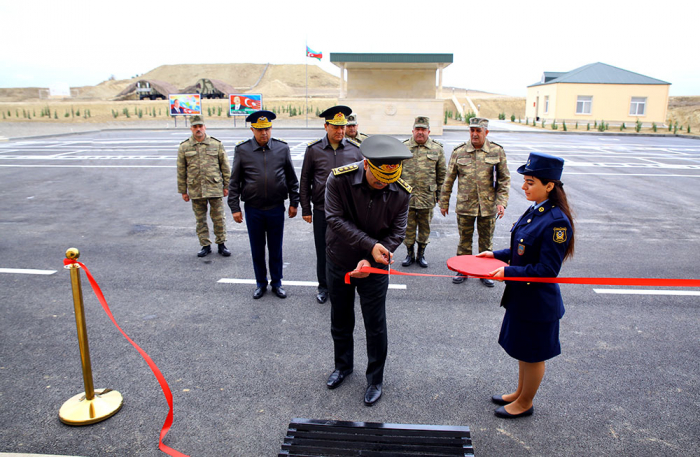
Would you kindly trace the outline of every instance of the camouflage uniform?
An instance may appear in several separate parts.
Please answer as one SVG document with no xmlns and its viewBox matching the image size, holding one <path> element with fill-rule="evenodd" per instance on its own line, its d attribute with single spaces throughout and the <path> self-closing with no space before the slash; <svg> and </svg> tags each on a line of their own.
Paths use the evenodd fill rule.
<svg viewBox="0 0 700 457">
<path fill-rule="evenodd" d="M 192 136 L 181 143 L 178 150 L 177 165 L 177 185 L 179 194 L 188 194 L 191 200 L 196 219 L 196 231 L 201 246 L 207 246 L 211 244 L 207 222 L 207 207 L 210 206 L 210 216 L 214 225 L 214 230 L 217 244 L 223 244 L 226 240 L 226 232 L 225 213 L 222 200 L 224 188 L 228 186 L 230 175 L 230 167 L 229 160 L 222 142 L 206 134 L 204 141 L 198 143 Z"/>
<path fill-rule="evenodd" d="M 362 143 L 365 139 L 369 137 L 369 136 L 360 132 L 358 132 L 355 138 L 351 137 L 346 134 L 345 137 L 345 138 L 353 140 L 357 142 L 358 143 Z"/>
<path fill-rule="evenodd" d="M 416 240 L 416 233 L 418 230 L 418 245 L 424 247 L 429 243 L 430 223 L 432 219 L 434 206 L 439 199 L 440 190 L 446 176 L 446 162 L 442 144 L 429 138 L 425 144 L 417 144 L 413 137 L 404 141 L 414 157 L 403 161 L 401 178 L 413 188 L 409 205 L 409 213 L 404 244 L 411 250 Z"/>
<path fill-rule="evenodd" d="M 447 174 L 441 193 L 439 207 L 444 210 L 448 209 L 454 181 L 459 175 L 456 210 L 460 239 L 456 255 L 471 255 L 474 224 L 476 219 L 479 239 L 479 252 L 492 250 L 492 242 L 498 205 L 507 206 L 510 183 L 510 175 L 507 165 L 505 152 L 501 146 L 486 139 L 483 147 L 477 150 L 472 146 L 471 141 L 461 144 L 454 149 L 447 168 Z"/>
</svg>

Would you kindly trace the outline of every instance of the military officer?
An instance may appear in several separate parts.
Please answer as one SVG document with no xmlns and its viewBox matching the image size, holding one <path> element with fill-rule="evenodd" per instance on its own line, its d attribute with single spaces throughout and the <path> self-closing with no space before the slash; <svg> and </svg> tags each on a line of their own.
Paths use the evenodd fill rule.
<svg viewBox="0 0 700 457">
<path fill-rule="evenodd" d="M 370 407 L 382 396 L 383 373 L 387 354 L 387 332 L 385 304 L 389 278 L 383 274 L 370 274 L 360 270 L 364 267 L 387 268 L 393 261 L 393 252 L 401 243 L 405 234 L 410 188 L 401 178 L 401 161 L 412 156 L 405 145 L 395 138 L 383 134 L 370 137 L 362 143 L 361 150 L 365 160 L 334 169 L 326 184 L 325 212 L 327 221 L 326 254 L 326 275 L 331 303 L 331 332 L 334 343 L 334 357 L 335 369 L 328 379 L 327 386 L 330 390 L 338 387 L 353 370 L 353 331 L 355 324 L 354 302 L 356 289 L 360 297 L 360 303 L 366 331 L 368 365 L 366 371 L 367 386 L 363 402 Z M 351 284 L 345 284 L 344 277 L 349 272 Z"/>
<path fill-rule="evenodd" d="M 354 140 L 358 143 L 361 143 L 369 136 L 365 134 L 358 132 L 357 114 L 351 114 L 347 116 L 347 126 L 345 134 L 346 138 Z"/>
<path fill-rule="evenodd" d="M 318 287 L 316 299 L 321 304 L 326 302 L 328 297 L 328 289 L 325 275 L 326 267 L 326 218 L 324 208 L 326 181 L 333 168 L 362 160 L 359 143 L 345 137 L 346 128 L 351 110 L 348 106 L 333 106 L 319 115 L 325 120 L 326 135 L 321 139 L 308 143 L 303 162 L 300 180 L 300 199 L 303 219 L 309 223 L 313 223 L 314 240 L 315 244 Z"/>
<path fill-rule="evenodd" d="M 431 222 L 435 205 L 439 198 L 440 190 L 445 180 L 446 168 L 446 163 L 442 144 L 429 137 L 430 130 L 428 117 L 420 116 L 415 119 L 411 138 L 404 141 L 414 157 L 403 161 L 401 178 L 412 187 L 412 193 L 409 205 L 408 221 L 404 243 L 407 248 L 407 255 L 402 264 L 405 268 L 416 262 L 423 268 L 427 268 L 428 264 L 425 258 L 425 250 L 429 240 Z M 418 251 L 416 259 L 414 246 L 418 230 Z"/>
<path fill-rule="evenodd" d="M 509 247 L 498 251 L 480 253 L 479 257 L 496 258 L 509 264 L 491 272 L 494 278 L 523 277 L 557 277 L 564 261 L 573 256 L 575 232 L 574 221 L 566 193 L 561 180 L 564 163 L 562 158 L 531 151 L 526 164 L 516 169 L 524 178 L 522 188 L 527 199 L 534 203 L 512 227 Z M 495 416 L 510 419 L 529 416 L 534 412 L 533 401 L 545 372 L 545 361 L 562 353 L 559 337 L 560 320 L 565 312 L 559 284 L 508 281 L 500 304 L 506 309 L 498 342 L 510 356 L 518 360 L 519 373 L 517 388 L 513 393 L 492 396 L 492 401 L 502 406 L 495 410 Z"/>
<path fill-rule="evenodd" d="M 289 197 L 288 217 L 292 218 L 296 216 L 299 202 L 299 187 L 291 157 L 290 150 L 286 142 L 271 137 L 272 120 L 276 118 L 275 114 L 269 111 L 261 110 L 250 114 L 245 120 L 250 123 L 254 137 L 236 144 L 234 162 L 229 187 L 228 204 L 233 214 L 234 221 L 240 223 L 244 220 L 240 205 L 240 200 L 245 202 L 245 215 L 257 287 L 253 294 L 253 299 L 260 299 L 266 292 L 268 284 L 265 257 L 266 239 L 269 253 L 270 284 L 275 295 L 280 298 L 286 298 L 287 294 L 281 284 L 283 264 L 282 249 L 285 207 L 283 202 Z"/>
<path fill-rule="evenodd" d="M 191 201 L 196 220 L 196 232 L 200 243 L 201 249 L 197 255 L 203 257 L 211 253 L 211 242 L 209 238 L 209 230 L 207 222 L 207 210 L 209 206 L 211 220 L 214 226 L 215 240 L 218 246 L 218 253 L 224 256 L 232 255 L 225 245 L 227 237 L 226 230 L 225 213 L 222 198 L 228 196 L 228 183 L 230 175 L 230 164 L 222 142 L 206 134 L 206 129 L 202 116 L 191 116 L 191 126 L 192 136 L 181 143 L 178 150 L 177 165 L 177 180 L 178 190 L 185 202 Z"/>
<path fill-rule="evenodd" d="M 443 216 L 448 215 L 449 201 L 455 179 L 459 177 L 456 210 L 460 240 L 456 255 L 472 255 L 472 242 L 475 220 L 477 225 L 479 252 L 491 251 L 496 218 L 502 218 L 508 201 L 510 184 L 510 175 L 507 165 L 505 152 L 501 146 L 486 139 L 488 132 L 488 118 L 470 118 L 470 140 L 456 147 L 451 155 L 444 184 L 441 191 L 440 202 L 440 210 Z M 466 277 L 459 273 L 452 279 L 455 284 L 463 283 Z M 495 287 L 491 279 L 481 278 L 481 282 L 488 287 Z"/>
</svg>

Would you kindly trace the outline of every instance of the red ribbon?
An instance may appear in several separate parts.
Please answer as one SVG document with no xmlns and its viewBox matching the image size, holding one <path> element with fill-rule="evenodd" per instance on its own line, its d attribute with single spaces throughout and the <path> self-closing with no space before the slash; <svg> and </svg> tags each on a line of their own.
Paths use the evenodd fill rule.
<svg viewBox="0 0 700 457">
<path fill-rule="evenodd" d="M 98 299 L 107 315 L 115 326 L 129 342 L 141 355 L 153 372 L 159 383 L 169 406 L 169 411 L 160 433 L 159 444 L 159 449 L 165 453 L 174 457 L 190 457 L 165 445 L 162 441 L 171 428 L 173 421 L 173 397 L 170 389 L 163 375 L 157 366 L 146 352 L 133 341 L 121 328 L 117 323 L 111 311 L 99 286 L 91 274 L 86 266 L 82 263 L 73 259 L 64 259 L 64 265 L 78 264 L 84 269 L 87 277 Z"/>
<path fill-rule="evenodd" d="M 557 278 L 545 277 L 514 277 L 494 278 L 488 275 L 464 275 L 477 278 L 487 278 L 499 280 L 512 281 L 546 283 L 574 284 L 612 285 L 621 286 L 645 286 L 668 287 L 700 287 L 700 280 L 696 279 L 674 279 L 652 278 L 596 278 L 574 277 Z M 362 272 L 391 275 L 412 276 L 445 277 L 454 277 L 450 275 L 439 275 L 415 273 L 408 273 L 396 270 L 390 271 L 378 268 L 363 266 L 358 272 Z M 350 271 L 345 276 L 345 283 L 350 285 Z"/>
</svg>

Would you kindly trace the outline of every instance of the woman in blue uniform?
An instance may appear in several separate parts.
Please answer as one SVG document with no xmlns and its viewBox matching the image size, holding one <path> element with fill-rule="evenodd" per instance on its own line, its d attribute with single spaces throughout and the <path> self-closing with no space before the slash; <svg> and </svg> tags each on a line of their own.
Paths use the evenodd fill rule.
<svg viewBox="0 0 700 457">
<path fill-rule="evenodd" d="M 523 277 L 557 277 L 564 260 L 572 256 L 574 252 L 574 227 L 572 214 L 560 179 L 563 169 L 564 160 L 550 155 L 532 152 L 526 164 L 516 170 L 524 176 L 523 189 L 528 200 L 534 203 L 512 227 L 510 248 L 491 252 L 479 253 L 480 257 L 494 257 L 510 264 L 492 272 L 494 278 Z M 519 375 L 517 389 L 513 393 L 492 396 L 492 401 L 501 406 L 494 411 L 497 417 L 514 418 L 532 415 L 534 411 L 533 401 L 545 372 L 545 361 L 561 353 L 559 338 L 559 321 L 565 312 L 558 284 L 511 281 L 507 281 L 501 304 L 506 310 L 498 342 L 509 355 L 519 361 Z"/>
</svg>

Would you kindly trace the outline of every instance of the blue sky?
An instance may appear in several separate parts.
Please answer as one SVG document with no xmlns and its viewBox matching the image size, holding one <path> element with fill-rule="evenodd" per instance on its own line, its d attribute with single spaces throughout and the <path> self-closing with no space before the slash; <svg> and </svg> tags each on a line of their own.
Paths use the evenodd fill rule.
<svg viewBox="0 0 700 457">
<path fill-rule="evenodd" d="M 335 3 L 302 1 L 232 2 L 132 1 L 33 1 L 0 3 L 0 15 L 3 19 L 3 44 L 0 48 L 0 87 L 50 86 L 61 83 L 76 86 L 96 84 L 114 75 L 121 80 L 165 64 L 236 63 L 306 64 L 305 44 L 324 55 L 322 63 L 310 58 L 308 62 L 336 75 L 340 72 L 328 59 L 332 52 L 453 53 L 455 62 L 444 70 L 444 85 L 519 96 L 526 95 L 526 86 L 538 81 L 543 71 L 569 71 L 589 63 L 602 62 L 672 83 L 670 95 L 700 95 L 700 61 L 697 57 L 697 22 L 700 17 L 700 2 L 687 0 L 659 2 L 622 0 L 618 1 L 431 1 L 378 2 L 361 0 Z"/>
</svg>

